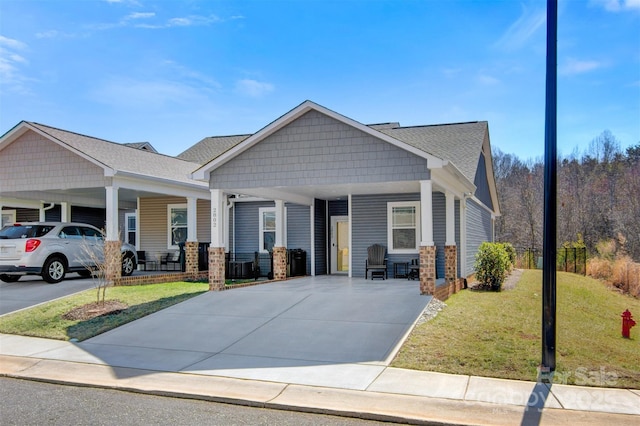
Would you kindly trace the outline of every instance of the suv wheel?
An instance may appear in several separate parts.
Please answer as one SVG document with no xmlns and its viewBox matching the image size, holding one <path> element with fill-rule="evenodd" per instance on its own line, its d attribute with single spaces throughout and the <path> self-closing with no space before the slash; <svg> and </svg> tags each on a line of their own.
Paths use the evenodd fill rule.
<svg viewBox="0 0 640 426">
<path fill-rule="evenodd" d="M 14 275 L 0 274 L 0 281 L 7 282 L 5 283 L 10 283 L 17 282 L 21 277 L 21 275 Z"/>
<path fill-rule="evenodd" d="M 122 275 L 125 276 L 129 276 L 132 274 L 136 267 L 134 258 L 130 253 L 123 255 L 122 268 Z"/>
<path fill-rule="evenodd" d="M 46 260 L 42 272 L 42 277 L 46 282 L 51 283 L 57 283 L 63 280 L 65 276 L 66 272 L 66 266 L 64 260 L 59 257 L 53 257 Z"/>
</svg>

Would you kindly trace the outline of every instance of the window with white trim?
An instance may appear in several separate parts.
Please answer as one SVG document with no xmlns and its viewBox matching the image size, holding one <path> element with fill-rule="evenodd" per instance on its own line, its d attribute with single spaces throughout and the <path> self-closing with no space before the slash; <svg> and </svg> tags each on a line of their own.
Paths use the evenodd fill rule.
<svg viewBox="0 0 640 426">
<path fill-rule="evenodd" d="M 133 245 L 137 247 L 137 213 L 125 213 L 125 228 L 126 242 Z"/>
<path fill-rule="evenodd" d="M 261 252 L 268 252 L 272 251 L 275 243 L 276 231 L 276 209 L 273 207 L 263 207 L 259 209 L 259 220 L 260 224 L 259 229 L 259 248 Z M 283 232 L 284 233 L 283 238 L 284 245 L 286 246 L 286 217 L 287 215 L 285 207 L 285 224 Z"/>
<path fill-rule="evenodd" d="M 259 239 L 260 252 L 271 252 L 275 243 L 276 225 L 276 215 L 275 208 L 260 208 L 259 211 L 260 224 Z"/>
<path fill-rule="evenodd" d="M 167 216 L 168 218 L 168 249 L 177 249 L 179 248 L 178 244 L 186 242 L 187 236 L 187 204 L 170 204 L 167 206 L 168 212 Z"/>
<path fill-rule="evenodd" d="M 397 254 L 406 253 L 416 253 L 419 251 L 420 235 L 420 201 L 409 201 L 407 202 L 390 202 L 387 204 L 388 208 L 387 216 L 388 226 L 388 252 Z"/>
</svg>

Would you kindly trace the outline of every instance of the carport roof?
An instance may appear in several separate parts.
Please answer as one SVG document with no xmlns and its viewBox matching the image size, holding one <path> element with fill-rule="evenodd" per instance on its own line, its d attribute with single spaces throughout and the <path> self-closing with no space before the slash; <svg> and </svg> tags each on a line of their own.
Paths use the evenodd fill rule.
<svg viewBox="0 0 640 426">
<path fill-rule="evenodd" d="M 192 171 L 200 166 L 200 164 L 142 149 L 130 145 L 117 143 L 60 129 L 38 123 L 23 121 L 4 136 L 2 142 L 10 143 L 13 134 L 16 139 L 27 129 L 33 130 L 66 147 L 115 174 L 119 172 L 123 172 L 145 177 L 152 177 L 192 184 L 198 184 L 188 177 Z"/>
</svg>

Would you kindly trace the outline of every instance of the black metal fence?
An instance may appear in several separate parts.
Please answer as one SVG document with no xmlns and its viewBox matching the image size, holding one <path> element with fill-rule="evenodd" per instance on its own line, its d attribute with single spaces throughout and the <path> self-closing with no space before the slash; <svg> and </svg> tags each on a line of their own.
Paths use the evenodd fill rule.
<svg viewBox="0 0 640 426">
<path fill-rule="evenodd" d="M 586 248 L 566 247 L 557 248 L 556 266 L 556 270 L 586 275 L 586 265 L 587 257 Z M 527 269 L 542 269 L 542 249 L 534 248 L 516 248 L 516 268 Z"/>
<path fill-rule="evenodd" d="M 255 252 L 253 253 L 226 253 L 225 266 L 225 277 L 231 279 L 256 279 L 264 277 L 271 279 L 273 278 L 273 257 L 272 252 Z M 291 249 L 287 251 L 287 276 L 302 276 L 306 275 L 306 252 L 301 249 Z"/>
</svg>

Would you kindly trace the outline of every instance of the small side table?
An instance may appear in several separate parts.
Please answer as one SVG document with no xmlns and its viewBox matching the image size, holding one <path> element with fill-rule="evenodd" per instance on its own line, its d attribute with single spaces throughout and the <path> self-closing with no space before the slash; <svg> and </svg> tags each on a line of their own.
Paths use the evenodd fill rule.
<svg viewBox="0 0 640 426">
<path fill-rule="evenodd" d="M 409 269 L 409 263 L 407 262 L 394 262 L 393 269 L 394 267 L 394 278 L 406 278 L 408 277 Z"/>
</svg>

